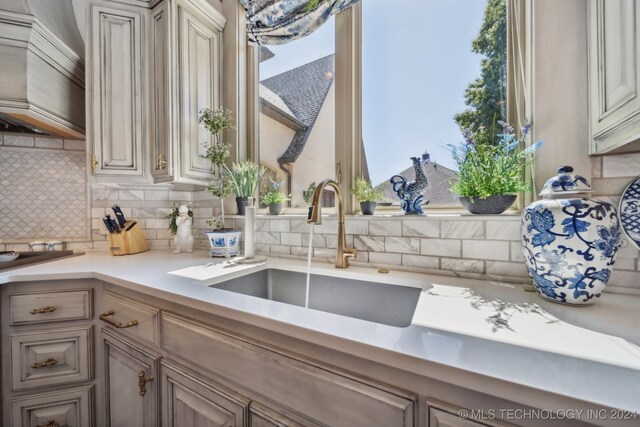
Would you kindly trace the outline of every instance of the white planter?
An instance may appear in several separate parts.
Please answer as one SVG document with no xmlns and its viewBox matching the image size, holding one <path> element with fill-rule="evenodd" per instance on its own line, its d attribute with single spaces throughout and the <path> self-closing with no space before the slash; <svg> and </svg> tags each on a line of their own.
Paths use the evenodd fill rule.
<svg viewBox="0 0 640 427">
<path fill-rule="evenodd" d="M 208 238 L 211 247 L 209 253 L 213 257 L 230 257 L 240 255 L 240 243 L 242 234 L 241 230 L 225 229 L 223 230 L 217 230 L 205 232 Z"/>
</svg>

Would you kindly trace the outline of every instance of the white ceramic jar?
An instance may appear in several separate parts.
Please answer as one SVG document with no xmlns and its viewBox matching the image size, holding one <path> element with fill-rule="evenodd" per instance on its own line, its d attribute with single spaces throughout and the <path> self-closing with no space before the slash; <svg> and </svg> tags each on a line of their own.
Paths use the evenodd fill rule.
<svg viewBox="0 0 640 427">
<path fill-rule="evenodd" d="M 531 204 L 522 212 L 522 238 L 523 252 L 528 271 L 538 294 L 545 299 L 561 303 L 579 305 L 593 304 L 603 291 L 610 277 L 614 260 L 619 244 L 620 230 L 616 208 L 608 203 L 587 198 L 592 191 L 586 179 L 578 175 L 572 175 L 573 169 L 570 165 L 558 169 L 558 175 L 548 180 L 540 194 L 544 199 Z"/>
</svg>

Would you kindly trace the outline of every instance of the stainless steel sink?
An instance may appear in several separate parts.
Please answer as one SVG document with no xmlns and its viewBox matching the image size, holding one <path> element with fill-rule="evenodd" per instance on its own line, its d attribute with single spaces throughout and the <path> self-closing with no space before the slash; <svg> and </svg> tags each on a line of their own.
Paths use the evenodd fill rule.
<svg viewBox="0 0 640 427">
<path fill-rule="evenodd" d="M 312 274 L 310 279 L 309 308 L 398 327 L 405 327 L 410 325 L 421 292 L 420 288 L 401 286 Z M 305 305 L 306 274 L 276 269 L 267 269 L 214 285 L 210 287 L 299 306 Z"/>
</svg>

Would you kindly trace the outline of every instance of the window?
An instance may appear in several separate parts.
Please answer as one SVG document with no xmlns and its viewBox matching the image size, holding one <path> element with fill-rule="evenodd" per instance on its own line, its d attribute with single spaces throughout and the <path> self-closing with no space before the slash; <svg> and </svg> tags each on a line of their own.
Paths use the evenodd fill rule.
<svg viewBox="0 0 640 427">
<path fill-rule="evenodd" d="M 304 208 L 303 192 L 313 183 L 318 183 L 327 178 L 334 178 L 336 165 L 335 134 L 335 19 L 331 18 L 325 25 L 309 36 L 282 46 L 260 47 L 260 77 L 259 94 L 260 98 L 259 135 L 260 163 L 267 168 L 273 180 L 283 184 L 283 193 L 291 195 L 290 206 L 297 208 Z M 327 190 L 323 196 L 324 206 L 334 206 L 333 191 Z"/>
<path fill-rule="evenodd" d="M 484 124 L 506 119 L 507 29 L 506 0 L 395 0 L 390 8 L 388 0 L 362 0 L 359 4 L 333 18 L 311 35 L 285 45 L 260 48 L 260 161 L 278 181 L 285 181 L 284 191 L 291 194 L 291 207 L 304 207 L 302 193 L 312 183 L 327 178 L 340 178 L 345 197 L 354 175 L 362 175 L 384 192 L 387 203 L 398 209 L 399 202 L 389 182 L 391 176 L 399 174 L 411 181 L 416 177 L 410 156 L 424 159 L 423 169 L 429 181 L 425 196 L 430 208 L 462 206 L 448 188 L 456 167 L 446 146 L 462 142 L 461 126 Z M 361 99 L 349 100 L 353 112 L 350 124 L 361 117 L 362 132 L 344 132 L 345 100 L 360 92 Z M 336 87 L 336 45 L 339 71 L 353 73 L 339 78 L 353 83 Z M 329 202 L 334 198 L 329 192 L 323 199 Z M 340 138 L 336 141 L 336 122 Z M 348 142 L 351 151 L 342 149 Z M 347 20 L 351 29 L 344 30 Z"/>
<path fill-rule="evenodd" d="M 429 182 L 425 195 L 430 207 L 447 206 L 460 206 L 457 197 L 450 192 L 450 179 L 454 174 L 455 164 L 446 145 L 461 143 L 462 137 L 459 127 L 488 122 L 505 119 L 506 61 L 506 12 L 504 0 L 395 0 L 391 8 L 387 0 L 362 0 L 362 136 L 368 170 L 363 170 L 363 175 L 371 179 L 372 184 L 383 190 L 386 198 L 396 205 L 400 203 L 389 182 L 391 176 L 399 174 L 410 180 L 415 179 L 415 170 L 409 157 L 422 157 L 425 162 L 423 168 Z M 491 13 L 484 17 L 488 7 Z"/>
</svg>

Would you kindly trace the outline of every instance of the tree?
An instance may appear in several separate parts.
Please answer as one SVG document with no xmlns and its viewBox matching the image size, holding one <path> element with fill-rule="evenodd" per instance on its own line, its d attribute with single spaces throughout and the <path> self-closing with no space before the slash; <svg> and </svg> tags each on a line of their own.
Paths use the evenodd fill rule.
<svg viewBox="0 0 640 427">
<path fill-rule="evenodd" d="M 496 120 L 506 120 L 506 67 L 507 63 L 506 28 L 506 0 L 488 0 L 483 20 L 478 36 L 472 43 L 472 52 L 485 56 L 481 61 L 481 70 L 480 77 L 468 85 L 465 91 L 465 102 L 470 108 L 454 116 L 454 121 L 463 129 L 467 129 L 472 126 L 476 128 L 483 126 L 490 131 Z"/>
</svg>

